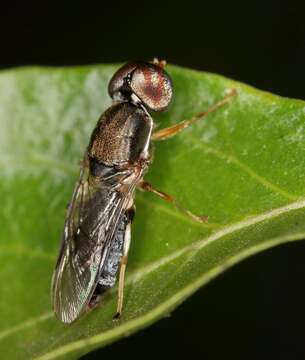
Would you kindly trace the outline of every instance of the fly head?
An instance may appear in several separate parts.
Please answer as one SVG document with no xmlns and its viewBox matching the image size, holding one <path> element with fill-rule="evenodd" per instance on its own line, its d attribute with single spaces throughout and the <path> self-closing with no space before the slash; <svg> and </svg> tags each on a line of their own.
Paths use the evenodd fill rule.
<svg viewBox="0 0 305 360">
<path fill-rule="evenodd" d="M 141 102 L 148 110 L 155 111 L 162 111 L 167 108 L 172 98 L 173 92 L 172 82 L 169 76 L 162 67 L 157 64 L 146 62 L 132 62 L 126 64 L 115 73 L 109 83 L 108 90 L 110 96 L 115 100 L 128 100 L 133 99 L 135 94 L 137 100 Z"/>
</svg>

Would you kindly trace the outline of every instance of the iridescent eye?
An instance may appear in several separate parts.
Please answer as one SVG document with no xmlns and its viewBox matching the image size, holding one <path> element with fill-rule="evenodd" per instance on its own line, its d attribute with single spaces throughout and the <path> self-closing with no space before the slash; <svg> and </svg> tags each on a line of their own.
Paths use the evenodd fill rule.
<svg viewBox="0 0 305 360">
<path fill-rule="evenodd" d="M 148 63 L 144 63 L 136 67 L 131 74 L 130 87 L 133 93 L 141 100 L 143 104 L 151 110 L 156 111 L 161 111 L 165 109 L 169 104 L 172 98 L 173 93 L 171 80 L 165 71 L 159 66 L 152 64 Z"/>
<path fill-rule="evenodd" d="M 154 64 L 143 62 L 132 62 L 134 63 L 129 63 L 120 68 L 114 75 L 110 81 L 108 91 L 111 97 L 116 100 L 127 100 L 131 98 L 133 93 L 142 102 L 144 106 L 153 111 L 162 111 L 168 106 L 172 98 L 173 92 L 171 80 L 166 72 L 159 66 Z"/>
</svg>

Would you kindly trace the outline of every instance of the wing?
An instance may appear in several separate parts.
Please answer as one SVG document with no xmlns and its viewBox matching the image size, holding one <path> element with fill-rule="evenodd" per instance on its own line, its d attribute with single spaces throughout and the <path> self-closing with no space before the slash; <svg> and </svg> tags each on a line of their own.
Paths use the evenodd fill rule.
<svg viewBox="0 0 305 360">
<path fill-rule="evenodd" d="M 54 310 L 58 318 L 65 323 L 69 323 L 77 319 L 86 308 L 96 287 L 100 273 L 110 248 L 123 211 L 131 200 L 139 176 L 133 177 L 130 174 L 124 191 L 119 191 L 115 185 L 118 185 L 117 173 L 100 176 L 100 182 L 92 181 L 87 165 L 81 172 L 80 179 L 75 188 L 71 203 L 69 207 L 65 223 L 62 245 L 53 278 L 52 288 L 53 304 Z"/>
</svg>

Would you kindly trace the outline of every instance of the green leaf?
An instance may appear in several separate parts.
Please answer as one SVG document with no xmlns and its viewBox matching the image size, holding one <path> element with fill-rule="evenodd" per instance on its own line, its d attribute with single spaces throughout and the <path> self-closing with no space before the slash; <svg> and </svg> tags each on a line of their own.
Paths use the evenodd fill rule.
<svg viewBox="0 0 305 360">
<path fill-rule="evenodd" d="M 1 286 L 0 309 L 0 352 L 5 359 L 75 359 L 95 348 L 105 345 L 142 328 L 166 315 L 197 289 L 230 266 L 250 255 L 284 242 L 305 238 L 305 155 L 305 102 L 281 98 L 215 75 L 169 66 L 168 71 L 174 80 L 175 98 L 169 111 L 160 115 L 152 114 L 161 128 L 176 123 L 206 109 L 224 96 L 228 89 L 235 88 L 238 94 L 231 102 L 173 138 L 155 144 L 154 159 L 146 178 L 158 188 L 174 196 L 193 213 L 210 215 L 208 225 L 195 222 L 150 193 L 136 193 L 137 211 L 129 260 L 123 317 L 119 322 L 112 321 L 116 304 L 116 288 L 105 297 L 103 305 L 69 326 L 62 324 L 52 315 L 49 290 L 51 278 L 57 255 L 67 203 L 78 175 L 78 164 L 98 117 L 111 104 L 107 92 L 107 82 L 117 67 L 108 65 L 77 68 L 48 69 L 32 68 L 3 71 L 0 75 L 0 158 L 1 174 L 0 189 L 1 199 L 0 222 L 0 276 Z"/>
</svg>

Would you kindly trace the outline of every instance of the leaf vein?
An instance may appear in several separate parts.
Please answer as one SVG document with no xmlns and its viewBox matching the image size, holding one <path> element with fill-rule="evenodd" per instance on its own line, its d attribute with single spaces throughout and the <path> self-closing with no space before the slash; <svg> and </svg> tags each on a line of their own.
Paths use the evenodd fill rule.
<svg viewBox="0 0 305 360">
<path fill-rule="evenodd" d="M 298 199 L 300 197 L 287 191 L 274 184 L 268 180 L 264 177 L 256 173 L 252 168 L 245 164 L 241 161 L 235 156 L 227 154 L 204 143 L 200 142 L 200 143 L 196 142 L 196 145 L 204 149 L 208 153 L 210 153 L 219 158 L 227 162 L 228 164 L 233 163 L 239 167 L 243 171 L 259 183 L 270 190 L 281 195 L 283 197 L 293 201 Z M 195 143 L 194 139 L 191 140 Z"/>
<path fill-rule="evenodd" d="M 30 249 L 26 247 L 19 245 L 18 246 L 10 247 L 9 248 L 5 247 L 0 247 L 0 254 L 19 255 L 48 260 L 54 261 L 55 260 L 55 256 L 54 254 L 50 254 L 44 251 L 37 249 Z"/>
<path fill-rule="evenodd" d="M 137 329 L 140 329 L 153 322 L 156 318 L 160 318 L 162 314 L 169 311 L 182 301 L 185 298 L 193 293 L 204 284 L 211 280 L 230 266 L 234 265 L 239 261 L 248 257 L 260 251 L 265 250 L 285 242 L 304 239 L 305 233 L 303 232 L 297 234 L 280 237 L 273 238 L 261 244 L 253 246 L 242 251 L 238 254 L 227 259 L 226 263 L 211 269 L 211 270 L 195 279 L 191 284 L 186 286 L 178 293 L 170 297 L 165 301 L 145 314 L 137 318 L 133 319 L 118 327 L 97 334 L 88 338 L 78 340 L 65 345 L 35 358 L 34 360 L 51 360 L 72 352 L 79 350 L 85 347 L 89 350 L 94 348 L 95 345 L 101 345 L 114 341 L 122 335 L 129 334 Z"/>
<path fill-rule="evenodd" d="M 206 237 L 182 248 L 175 251 L 171 254 L 164 257 L 135 271 L 127 277 L 126 283 L 129 284 L 138 281 L 146 275 L 165 265 L 192 250 L 199 250 L 211 243 L 225 236 L 233 233 L 242 229 L 256 224 L 261 222 L 266 221 L 292 211 L 305 208 L 305 199 L 304 199 L 291 203 L 282 207 L 276 208 L 259 215 L 250 217 L 244 220 L 228 225 Z M 5 330 L 0 333 L 0 340 L 22 329 L 33 326 L 38 322 L 45 320 L 52 317 L 50 311 L 36 318 L 31 319 L 12 328 Z M 84 343 L 83 339 L 79 341 L 65 345 L 42 356 L 36 359 L 43 360 L 52 359 L 59 354 L 60 354 L 59 349 L 63 349 L 64 353 L 67 349 L 70 351 L 70 345 L 73 344 Z M 304 233 L 289 235 L 293 240 L 297 237 L 300 239 L 304 237 Z M 260 246 L 267 247 L 266 243 L 254 246 L 255 248 Z M 85 340 L 88 345 L 89 339 L 92 339 L 101 334 Z M 281 240 L 284 242 L 286 238 L 285 237 Z M 108 331 L 112 332 L 117 329 Z M 163 307 L 162 303 L 159 307 Z M 176 294 L 173 298 L 177 296 Z"/>
<path fill-rule="evenodd" d="M 46 312 L 46 313 L 39 315 L 41 316 L 31 318 L 17 325 L 7 329 L 0 332 L 0 341 L 16 332 L 20 331 L 33 326 L 40 322 L 47 320 L 52 317 L 53 317 L 53 312 Z"/>
</svg>

